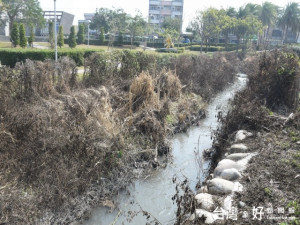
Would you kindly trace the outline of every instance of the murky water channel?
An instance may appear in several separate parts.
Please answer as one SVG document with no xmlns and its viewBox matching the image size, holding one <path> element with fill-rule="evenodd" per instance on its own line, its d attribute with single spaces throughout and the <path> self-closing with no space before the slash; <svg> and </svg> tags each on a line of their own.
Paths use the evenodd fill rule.
<svg viewBox="0 0 300 225">
<path fill-rule="evenodd" d="M 145 179 L 136 181 L 129 189 L 130 195 L 124 193 L 117 197 L 116 202 L 120 203 L 119 208 L 110 213 L 108 209 L 103 207 L 98 208 L 93 211 L 92 216 L 89 221 L 85 221 L 84 225 L 108 225 L 113 224 L 117 225 L 126 224 L 142 225 L 147 223 L 146 217 L 141 214 L 136 215 L 129 222 L 127 211 L 137 212 L 143 210 L 148 212 L 157 219 L 163 225 L 174 224 L 175 220 L 175 215 L 177 207 L 173 202 L 171 198 L 175 193 L 175 184 L 173 184 L 172 179 L 175 175 L 181 179 L 188 178 L 191 187 L 193 190 L 199 179 L 203 180 L 204 176 L 200 169 L 194 153 L 199 148 L 201 157 L 203 150 L 211 147 L 212 143 L 211 137 L 212 131 L 216 129 L 219 124 L 216 114 L 220 111 L 227 112 L 228 106 L 228 102 L 233 96 L 235 92 L 242 89 L 246 84 L 246 76 L 240 73 L 234 83 L 216 97 L 207 108 L 207 117 L 200 121 L 199 126 L 190 128 L 186 133 L 175 135 L 172 140 L 172 152 L 173 160 L 164 168 L 160 168 Z M 207 169 L 210 161 L 203 161 L 203 169 Z"/>
</svg>

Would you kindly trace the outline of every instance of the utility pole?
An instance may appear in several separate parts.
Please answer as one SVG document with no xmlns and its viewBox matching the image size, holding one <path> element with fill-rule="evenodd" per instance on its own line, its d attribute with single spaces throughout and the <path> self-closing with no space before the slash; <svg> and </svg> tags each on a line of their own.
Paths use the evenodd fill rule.
<svg viewBox="0 0 300 225">
<path fill-rule="evenodd" d="M 55 62 L 57 62 L 57 28 L 56 30 L 57 26 L 56 28 L 57 24 L 56 9 L 56 0 L 54 0 L 54 18 L 55 16 L 54 21 L 54 29 L 55 33 L 54 34 L 55 38 L 54 36 L 55 40 Z"/>
</svg>

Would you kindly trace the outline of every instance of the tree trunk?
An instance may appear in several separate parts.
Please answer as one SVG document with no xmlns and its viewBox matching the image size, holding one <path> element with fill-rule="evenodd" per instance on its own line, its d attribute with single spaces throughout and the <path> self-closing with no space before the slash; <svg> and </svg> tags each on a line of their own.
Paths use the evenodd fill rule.
<svg viewBox="0 0 300 225">
<path fill-rule="evenodd" d="M 202 53 L 203 49 L 203 37 L 201 35 L 201 40 L 200 53 Z"/>
<path fill-rule="evenodd" d="M 202 53 L 203 49 L 203 41 L 201 40 L 201 41 L 200 53 Z"/>
<path fill-rule="evenodd" d="M 131 34 L 131 50 L 133 47 L 133 36 Z"/>
<path fill-rule="evenodd" d="M 236 53 L 238 53 L 240 41 L 240 37 L 238 35 L 237 37 L 237 42 L 236 49 Z"/>
<path fill-rule="evenodd" d="M 285 26 L 283 32 L 283 38 L 282 43 L 286 43 L 287 41 L 287 36 L 288 26 Z"/>
<path fill-rule="evenodd" d="M 225 35 L 225 51 L 228 51 L 228 32 L 226 32 Z"/>
</svg>

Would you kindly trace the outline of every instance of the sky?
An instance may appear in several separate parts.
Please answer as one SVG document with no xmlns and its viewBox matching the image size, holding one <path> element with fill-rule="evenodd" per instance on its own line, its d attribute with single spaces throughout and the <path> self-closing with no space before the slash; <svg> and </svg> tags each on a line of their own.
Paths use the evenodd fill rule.
<svg viewBox="0 0 300 225">
<path fill-rule="evenodd" d="M 144 15 L 146 19 L 148 14 L 149 0 L 56 0 L 56 6 L 58 11 L 65 11 L 75 15 L 74 25 L 78 25 L 77 21 L 83 19 L 83 13 L 91 13 L 95 12 L 97 8 L 114 8 L 123 8 L 128 14 L 134 15 L 137 9 Z M 250 2 L 258 4 L 261 4 L 265 1 L 259 0 L 195 0 L 184 0 L 184 6 L 183 27 L 185 28 L 193 18 L 197 10 L 203 10 L 212 7 L 219 8 L 217 9 L 230 7 L 238 8 Z M 40 0 L 40 5 L 43 10 L 54 10 L 54 0 Z M 281 7 L 283 7 L 289 3 L 287 2 L 292 2 L 292 0 L 268 0 L 271 2 Z M 300 5 L 300 0 L 294 0 L 294 2 L 299 2 Z"/>
</svg>

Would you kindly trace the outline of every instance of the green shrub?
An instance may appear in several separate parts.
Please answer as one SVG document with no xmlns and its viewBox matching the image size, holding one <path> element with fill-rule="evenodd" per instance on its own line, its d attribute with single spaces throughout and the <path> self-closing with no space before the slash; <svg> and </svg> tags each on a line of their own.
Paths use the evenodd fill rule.
<svg viewBox="0 0 300 225">
<path fill-rule="evenodd" d="M 80 24 L 78 33 L 77 34 L 77 38 L 78 44 L 83 44 L 85 40 L 85 29 L 84 24 Z"/>
<path fill-rule="evenodd" d="M 30 47 L 33 47 L 33 43 L 35 39 L 34 33 L 33 26 L 30 26 L 30 35 L 28 39 L 28 43 Z"/>
<path fill-rule="evenodd" d="M 151 42 L 147 42 L 147 47 L 156 48 L 164 48 L 164 43 L 162 42 L 153 42 L 155 43 Z"/>
<path fill-rule="evenodd" d="M 209 52 L 224 51 L 225 51 L 225 47 L 221 46 L 211 46 L 207 48 L 208 53 Z M 193 51 L 200 51 L 201 47 L 200 45 L 197 45 L 189 47 L 190 50 Z M 202 49 L 203 52 L 204 50 L 205 52 L 206 48 L 203 44 Z"/>
<path fill-rule="evenodd" d="M 49 21 L 49 28 L 48 26 L 49 34 L 49 42 L 52 49 L 56 46 L 54 46 L 55 41 L 54 36 L 54 23 L 51 21 Z"/>
<path fill-rule="evenodd" d="M 160 48 L 155 50 L 158 52 L 167 53 L 178 53 L 178 49 L 174 48 Z"/>
<path fill-rule="evenodd" d="M 185 49 L 184 47 L 179 47 L 177 48 L 178 52 L 178 53 L 182 53 L 186 50 Z"/>
<path fill-rule="evenodd" d="M 0 60 L 2 65 L 7 65 L 11 67 L 14 67 L 17 62 L 25 62 L 26 59 L 37 60 L 43 61 L 46 59 L 54 59 L 54 51 L 52 50 L 29 49 L 2 49 L 4 50 L 0 50 Z M 85 58 L 91 55 L 92 53 L 97 51 L 101 51 L 102 50 L 82 49 L 75 50 L 69 49 L 58 50 L 58 57 L 67 56 L 74 60 L 75 61 L 77 66 L 82 66 L 84 62 L 84 58 Z"/>
<path fill-rule="evenodd" d="M 64 39 L 63 26 L 61 25 L 60 24 L 59 29 L 58 38 L 57 43 L 60 48 L 64 46 Z"/>
<path fill-rule="evenodd" d="M 20 24 L 19 28 L 20 40 L 20 45 L 23 49 L 24 48 L 27 46 L 27 39 L 25 35 L 25 29 L 24 24 Z"/>
<path fill-rule="evenodd" d="M 73 25 L 70 29 L 69 41 L 68 42 L 70 48 L 75 48 L 77 44 L 76 39 L 75 31 L 75 27 Z"/>
<path fill-rule="evenodd" d="M 11 40 L 14 47 L 16 47 L 18 44 L 19 46 L 20 40 L 19 27 L 17 23 L 13 23 L 13 25 L 11 33 Z"/>
</svg>

